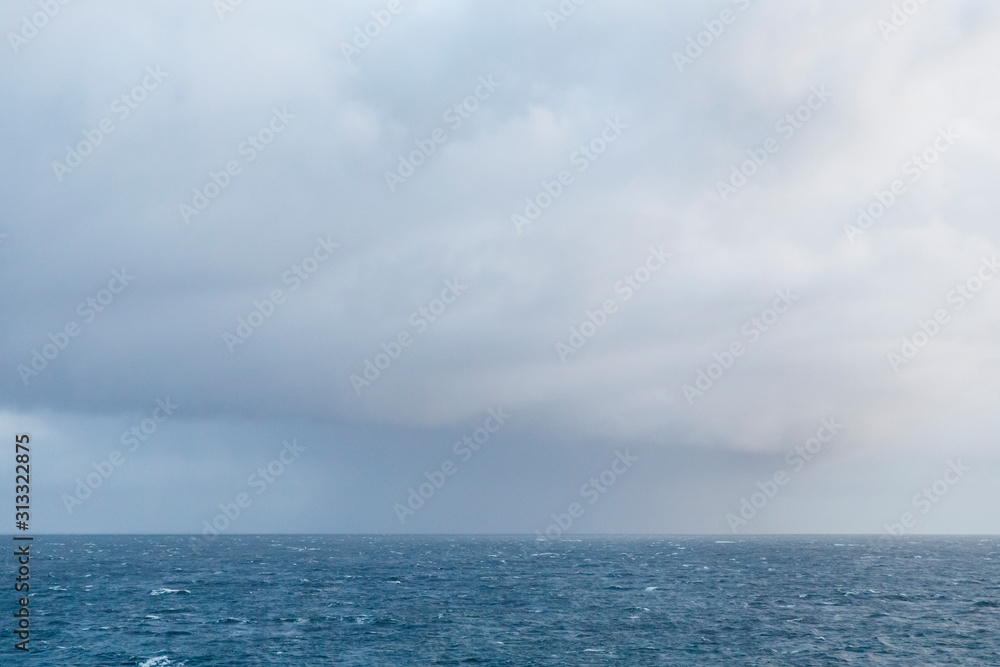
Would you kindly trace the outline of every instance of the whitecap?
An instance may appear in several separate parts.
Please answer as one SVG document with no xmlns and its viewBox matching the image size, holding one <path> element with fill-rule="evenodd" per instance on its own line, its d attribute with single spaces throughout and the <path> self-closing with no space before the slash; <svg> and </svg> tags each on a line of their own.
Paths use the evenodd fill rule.
<svg viewBox="0 0 1000 667">
<path fill-rule="evenodd" d="M 659 588 L 655 586 L 648 586 L 650 587 L 646 587 L 644 590 L 648 592 L 657 590 Z"/>
<path fill-rule="evenodd" d="M 158 596 L 158 595 L 179 593 L 190 594 L 191 592 L 185 589 L 178 589 L 161 588 L 150 591 L 150 595 Z"/>
<path fill-rule="evenodd" d="M 139 667 L 165 667 L 174 664 L 167 656 L 157 656 L 140 663 Z"/>
</svg>

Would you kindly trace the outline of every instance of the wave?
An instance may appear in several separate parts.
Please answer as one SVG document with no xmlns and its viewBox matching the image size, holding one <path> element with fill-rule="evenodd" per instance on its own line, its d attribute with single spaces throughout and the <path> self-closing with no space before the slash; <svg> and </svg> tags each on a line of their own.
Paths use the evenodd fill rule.
<svg viewBox="0 0 1000 667">
<path fill-rule="evenodd" d="M 138 667 L 165 667 L 177 664 L 170 660 L 168 656 L 158 656 L 147 659 L 145 662 L 140 663 Z"/>
</svg>

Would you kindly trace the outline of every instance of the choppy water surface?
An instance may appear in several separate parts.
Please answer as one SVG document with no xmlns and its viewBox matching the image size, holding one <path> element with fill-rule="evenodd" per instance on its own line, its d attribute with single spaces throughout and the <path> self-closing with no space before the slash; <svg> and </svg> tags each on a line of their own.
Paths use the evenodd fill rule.
<svg viewBox="0 0 1000 667">
<path fill-rule="evenodd" d="M 201 545 L 181 536 L 40 536 L 32 547 L 32 664 L 41 665 L 459 665 L 717 665 L 1000 665 L 1000 547 L 996 538 L 911 538 L 879 546 L 865 537 L 749 538 L 588 538 L 547 542 L 512 537 L 228 536 Z M 14 655 L 9 622 L 4 624 L 3 664 Z M 12 591 L 3 601 L 6 619 L 15 608 Z"/>
</svg>

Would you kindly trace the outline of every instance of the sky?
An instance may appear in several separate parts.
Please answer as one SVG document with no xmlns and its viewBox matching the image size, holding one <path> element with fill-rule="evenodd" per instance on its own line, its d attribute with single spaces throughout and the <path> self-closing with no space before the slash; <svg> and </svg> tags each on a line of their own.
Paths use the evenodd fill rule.
<svg viewBox="0 0 1000 667">
<path fill-rule="evenodd" d="M 322 2 L 76 2 L 13 0 L 0 7 L 0 285 L 0 437 L 7 439 L 0 511 L 14 513 L 14 435 L 31 436 L 31 527 L 41 533 L 525 533 L 553 539 L 582 533 L 871 533 L 997 533 L 1000 292 L 994 187 L 1000 174 L 1000 7 L 986 0 L 943 3 L 581 0 Z"/>
</svg>

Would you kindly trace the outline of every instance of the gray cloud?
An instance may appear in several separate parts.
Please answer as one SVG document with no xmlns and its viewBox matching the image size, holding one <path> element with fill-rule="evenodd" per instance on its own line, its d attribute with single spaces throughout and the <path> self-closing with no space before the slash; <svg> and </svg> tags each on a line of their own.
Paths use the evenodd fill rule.
<svg viewBox="0 0 1000 667">
<path fill-rule="evenodd" d="M 998 249 L 990 193 L 998 139 L 997 10 L 981 0 L 926 6 L 884 39 L 891 5 L 802 3 L 586 3 L 553 30 L 545 16 L 558 2 L 408 4 L 349 62 L 340 48 L 386 4 L 244 3 L 220 19 L 207 3 L 66 5 L 33 37 L 0 59 L 4 110 L 0 242 L 3 311 L 0 421 L 8 433 L 30 431 L 39 443 L 40 526 L 52 531 L 196 531 L 293 437 L 308 449 L 243 515 L 232 531 L 532 531 L 548 524 L 620 447 L 632 447 L 642 461 L 578 522 L 580 531 L 726 532 L 725 516 L 830 414 L 846 423 L 845 432 L 746 528 L 772 532 L 879 531 L 950 458 L 964 456 L 974 469 L 921 526 L 924 530 L 996 531 L 986 494 L 995 469 L 998 285 L 991 283 L 959 310 L 948 295 Z M 494 407 L 512 412 L 512 422 L 402 529 L 391 509 Z M 183 407 L 71 515 L 60 500 L 166 395 Z M 942 307 L 950 322 L 897 373 L 886 358 Z M 610 297 L 618 310 L 564 362 L 555 347 Z M 736 19 L 679 73 L 674 57 L 726 8 Z M 350 382 L 403 331 L 413 339 L 359 396 Z M 907 188 L 863 235 L 844 232 L 895 178 Z M 717 186 L 772 137 L 780 146 L 723 202 Z M 223 339 L 279 288 L 284 300 L 232 353 Z M 520 235 L 512 221 L 564 170 L 573 179 Z M 394 192 L 384 178 L 438 128 L 445 137 Z M 627 301 L 615 285 L 646 261 L 651 245 L 672 255 Z M 115 125 L 61 182 L 52 168 L 107 118 Z M 683 394 L 736 341 L 746 348 L 692 405 Z M 180 211 L 231 162 L 240 169 L 199 214 L 185 221 Z M 412 319 L 455 279 L 469 287 L 424 329 Z M 86 306 L 122 268 L 136 279 L 89 321 Z M 80 330 L 25 384 L 23 368 L 72 322 Z M 788 136 L 778 122 L 807 101 L 817 85 L 833 94 Z M 488 77 L 500 84 L 455 128 L 446 115 Z M 340 244 L 298 287 L 288 273 L 311 255 L 319 237 Z M 167 73 L 123 119 L 113 103 L 142 83 L 149 67 Z M 294 117 L 250 161 L 245 143 L 268 127 L 276 108 Z M 747 323 L 770 307 L 780 289 L 800 297 L 768 330 Z M 933 146 L 940 127 L 959 137 L 919 173 L 904 165 Z M 38 5 L 19 1 L 4 7 L 0 24 L 16 33 Z M 593 159 L 579 157 L 612 119 L 628 126 Z"/>
</svg>

